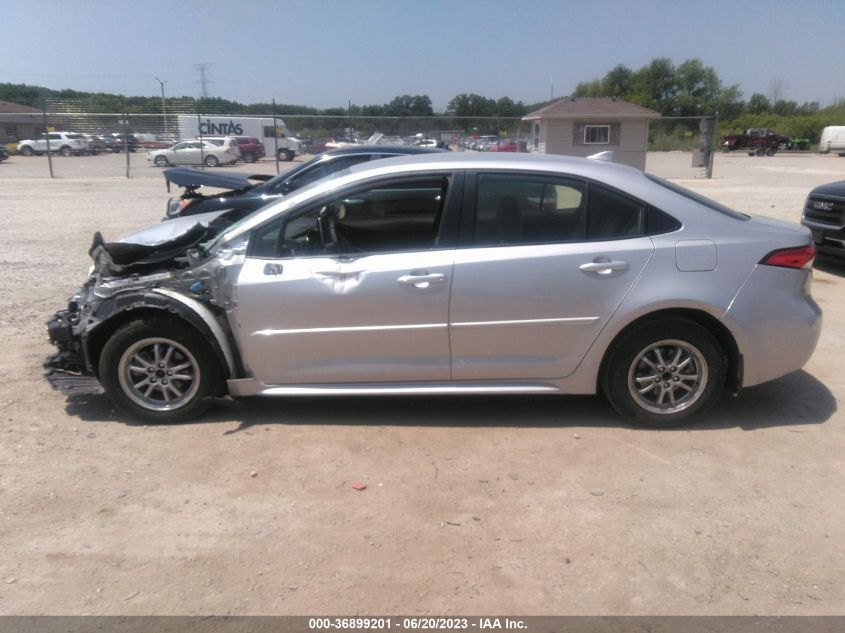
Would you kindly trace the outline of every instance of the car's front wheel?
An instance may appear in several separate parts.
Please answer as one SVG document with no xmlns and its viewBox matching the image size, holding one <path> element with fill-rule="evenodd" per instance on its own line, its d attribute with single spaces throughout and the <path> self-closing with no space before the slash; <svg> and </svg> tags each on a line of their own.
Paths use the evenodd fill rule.
<svg viewBox="0 0 845 633">
<path fill-rule="evenodd" d="M 293 160 L 295 155 L 293 151 L 286 149 L 280 149 L 278 153 L 279 160 L 285 161 L 289 162 Z"/>
<path fill-rule="evenodd" d="M 161 167 L 166 167 L 170 164 L 166 156 L 160 155 L 155 157 L 154 162 L 156 166 Z"/>
<path fill-rule="evenodd" d="M 133 417 L 156 422 L 173 422 L 186 420 L 198 416 L 209 406 L 208 397 L 215 395 L 220 376 L 219 365 L 209 345 L 198 332 L 186 324 L 171 319 L 154 318 L 145 321 L 139 320 L 128 323 L 118 329 L 105 344 L 99 361 L 99 377 L 108 397 L 123 412 Z"/>
<path fill-rule="evenodd" d="M 22 147 L 20 151 L 23 156 L 29 157 L 33 155 L 34 151 L 32 147 L 27 145 Z"/>
<path fill-rule="evenodd" d="M 676 426 L 703 412 L 717 401 L 724 387 L 727 368 L 726 358 L 716 338 L 705 328 L 690 320 L 682 318 L 664 318 L 641 324 L 625 335 L 610 351 L 606 362 L 602 387 L 611 403 L 623 417 L 647 426 L 664 427 Z"/>
</svg>

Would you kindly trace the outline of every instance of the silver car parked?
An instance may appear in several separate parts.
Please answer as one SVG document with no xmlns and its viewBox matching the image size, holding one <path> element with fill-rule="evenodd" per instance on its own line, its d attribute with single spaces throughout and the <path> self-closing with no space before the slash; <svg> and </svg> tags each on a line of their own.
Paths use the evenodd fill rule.
<svg viewBox="0 0 845 633">
<path fill-rule="evenodd" d="M 628 167 L 597 160 L 531 155 L 431 155 L 382 160 L 349 169 L 306 187 L 236 222 L 221 211 L 164 222 L 110 244 L 97 235 L 91 253 L 96 263 L 87 282 L 47 326 L 59 353 L 47 362 L 49 380 L 70 394 L 104 389 L 117 406 L 129 415 L 160 421 L 181 420 L 202 413 L 212 396 L 274 395 L 591 394 L 602 391 L 625 419 L 660 426 L 677 425 L 704 411 L 723 393 L 776 378 L 803 366 L 816 347 L 822 314 L 810 294 L 814 249 L 807 228 L 739 213 L 687 190 Z"/>
</svg>

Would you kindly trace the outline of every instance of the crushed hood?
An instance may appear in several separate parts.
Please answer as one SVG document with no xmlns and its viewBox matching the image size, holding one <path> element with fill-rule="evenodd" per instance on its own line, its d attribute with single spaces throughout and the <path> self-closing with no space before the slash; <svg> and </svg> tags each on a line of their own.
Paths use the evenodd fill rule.
<svg viewBox="0 0 845 633">
<path fill-rule="evenodd" d="M 205 171 L 193 168 L 183 167 L 165 169 L 163 173 L 169 190 L 170 183 L 193 189 L 203 186 L 226 189 L 239 189 L 252 187 L 257 183 L 249 181 L 267 181 L 273 176 L 259 174 L 225 173 Z"/>
<path fill-rule="evenodd" d="M 225 212 L 221 210 L 177 218 L 150 225 L 123 237 L 118 240 L 119 243 L 152 246 L 158 246 L 176 239 L 187 233 L 197 224 L 207 228 L 212 221 Z"/>
<path fill-rule="evenodd" d="M 178 258 L 184 258 L 188 251 L 208 239 L 220 229 L 232 223 L 231 213 L 226 211 L 215 211 L 161 222 L 132 233 L 115 242 L 106 242 L 100 233 L 96 232 L 89 254 L 103 273 L 119 276 L 137 273 L 175 264 Z"/>
</svg>

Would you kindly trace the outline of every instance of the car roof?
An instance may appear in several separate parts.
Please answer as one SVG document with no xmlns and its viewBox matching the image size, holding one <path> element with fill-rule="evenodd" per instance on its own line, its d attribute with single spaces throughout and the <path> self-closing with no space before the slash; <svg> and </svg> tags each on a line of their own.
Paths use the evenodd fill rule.
<svg viewBox="0 0 845 633">
<path fill-rule="evenodd" d="M 399 156 L 353 166 L 349 168 L 350 173 L 383 170 L 386 174 L 425 169 L 437 170 L 460 169 L 464 170 L 487 169 L 524 171 L 553 172 L 603 180 L 611 179 L 615 182 L 638 182 L 643 180 L 643 172 L 632 167 L 608 161 L 563 155 L 527 154 L 513 154 L 506 156 L 498 154 L 449 152 L 444 150 L 439 152 L 423 152 L 416 156 Z"/>
<path fill-rule="evenodd" d="M 384 153 L 417 154 L 448 153 L 448 150 L 437 149 L 410 145 L 350 145 L 327 150 L 321 154 L 329 156 L 348 155 L 372 153 L 373 154 Z"/>
</svg>

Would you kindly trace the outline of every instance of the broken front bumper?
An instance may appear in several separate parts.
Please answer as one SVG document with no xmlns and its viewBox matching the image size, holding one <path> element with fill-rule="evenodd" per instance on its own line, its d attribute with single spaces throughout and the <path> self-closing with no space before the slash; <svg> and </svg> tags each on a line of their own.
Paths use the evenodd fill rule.
<svg viewBox="0 0 845 633">
<path fill-rule="evenodd" d="M 43 365 L 43 374 L 53 388 L 67 395 L 98 394 L 104 392 L 97 378 L 87 371 L 84 351 L 81 338 L 74 330 L 74 326 L 78 321 L 78 314 L 71 305 L 68 309 L 57 312 L 47 323 L 47 330 L 50 342 L 58 348 L 57 353 L 47 358 Z"/>
</svg>

